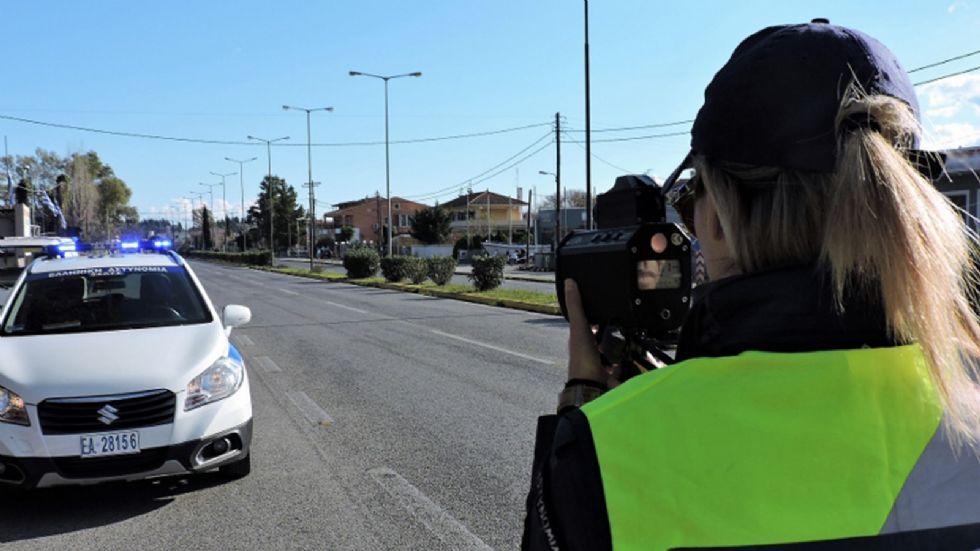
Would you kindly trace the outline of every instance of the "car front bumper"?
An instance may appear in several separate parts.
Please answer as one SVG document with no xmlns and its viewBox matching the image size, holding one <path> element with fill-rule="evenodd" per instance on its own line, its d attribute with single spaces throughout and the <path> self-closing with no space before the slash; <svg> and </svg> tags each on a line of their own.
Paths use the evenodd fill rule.
<svg viewBox="0 0 980 551">
<path fill-rule="evenodd" d="M 58 457 L 17 457 L 0 455 L 0 488 L 11 487 L 26 489 L 65 485 L 82 485 L 113 481 L 136 480 L 206 471 L 244 459 L 249 454 L 252 435 L 253 420 L 249 418 L 246 422 L 229 430 L 222 431 L 203 438 L 172 445 L 145 449 L 136 454 L 110 456 L 101 458 L 81 458 L 76 456 Z M 213 445 L 224 440 L 229 450 L 216 454 Z"/>
</svg>

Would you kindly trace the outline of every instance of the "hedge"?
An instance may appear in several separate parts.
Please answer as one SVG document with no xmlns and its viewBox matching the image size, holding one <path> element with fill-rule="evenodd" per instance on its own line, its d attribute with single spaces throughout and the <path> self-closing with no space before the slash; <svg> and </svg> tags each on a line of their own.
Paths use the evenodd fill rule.
<svg viewBox="0 0 980 551">
<path fill-rule="evenodd" d="M 364 247 L 350 249 L 343 257 L 343 265 L 347 272 L 348 277 L 355 279 L 373 277 L 377 272 L 379 267 L 380 259 L 378 252 L 372 248 Z"/>
<path fill-rule="evenodd" d="M 440 286 L 446 285 L 455 273 L 456 265 L 456 260 L 452 257 L 432 257 L 425 260 L 427 275 L 433 282 Z"/>
<path fill-rule="evenodd" d="M 268 251 L 229 252 L 193 250 L 181 253 L 183 257 L 219 261 L 245 265 L 266 266 L 271 265 L 271 257 Z"/>
<path fill-rule="evenodd" d="M 486 291 L 499 287 L 503 280 L 503 271 L 505 263 L 505 258 L 501 256 L 482 255 L 471 258 L 472 269 L 472 273 L 468 276 L 478 291 Z"/>
</svg>

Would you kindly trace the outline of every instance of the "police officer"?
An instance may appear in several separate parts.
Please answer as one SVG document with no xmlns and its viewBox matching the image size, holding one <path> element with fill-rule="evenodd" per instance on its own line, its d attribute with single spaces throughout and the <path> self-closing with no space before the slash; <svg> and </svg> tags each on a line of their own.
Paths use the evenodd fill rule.
<svg viewBox="0 0 980 551">
<path fill-rule="evenodd" d="M 979 355 L 980 327 L 967 299 L 975 271 L 970 260 L 971 239 L 959 213 L 930 183 L 938 165 L 934 156 L 918 150 L 918 106 L 912 83 L 891 52 L 871 36 L 816 19 L 808 24 L 767 27 L 744 40 L 710 83 L 692 129 L 692 151 L 664 185 L 664 191 L 699 240 L 709 278 L 683 327 L 675 364 L 619 384 L 602 366 L 574 281 L 564 282 L 570 320 L 569 380 L 559 398 L 559 415 L 540 418 L 523 541 L 524 549 L 654 549 L 794 545 L 817 541 L 827 548 L 980 548 L 980 410 L 974 362 Z"/>
</svg>

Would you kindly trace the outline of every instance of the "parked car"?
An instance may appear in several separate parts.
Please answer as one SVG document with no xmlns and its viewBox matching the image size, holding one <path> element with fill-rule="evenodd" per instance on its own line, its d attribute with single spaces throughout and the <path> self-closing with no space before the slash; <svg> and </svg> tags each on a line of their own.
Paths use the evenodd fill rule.
<svg viewBox="0 0 980 551">
<path fill-rule="evenodd" d="M 217 470 L 233 478 L 249 474 L 252 416 L 248 374 L 243 359 L 228 338 L 232 328 L 249 322 L 252 313 L 244 306 L 228 305 L 219 316 L 191 268 L 175 252 L 163 253 L 39 259 L 23 270 L 0 313 L 0 476 L 0 487 L 26 488 L 92 483 Z"/>
</svg>

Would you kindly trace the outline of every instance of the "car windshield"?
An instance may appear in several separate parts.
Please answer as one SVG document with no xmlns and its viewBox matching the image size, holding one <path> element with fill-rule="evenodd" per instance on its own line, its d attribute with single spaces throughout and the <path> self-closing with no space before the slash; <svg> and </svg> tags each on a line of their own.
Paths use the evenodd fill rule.
<svg viewBox="0 0 980 551">
<path fill-rule="evenodd" d="M 211 314 L 186 271 L 182 267 L 134 266 L 61 271 L 30 274 L 17 292 L 3 325 L 2 334 L 17 336 L 59 333 L 101 331 L 203 323 L 211 322 Z"/>
</svg>

